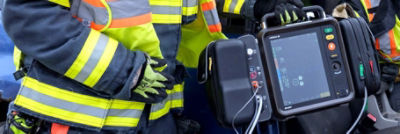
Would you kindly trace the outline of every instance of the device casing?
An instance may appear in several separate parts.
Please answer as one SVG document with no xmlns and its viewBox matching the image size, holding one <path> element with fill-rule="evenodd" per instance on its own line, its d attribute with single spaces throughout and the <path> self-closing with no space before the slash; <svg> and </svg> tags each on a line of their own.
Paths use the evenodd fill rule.
<svg viewBox="0 0 400 134">
<path fill-rule="evenodd" d="M 272 105 L 274 105 L 275 117 L 282 119 L 299 114 L 312 111 L 318 109 L 326 108 L 332 106 L 348 102 L 354 98 L 355 93 L 352 78 L 350 71 L 349 65 L 347 59 L 346 52 L 342 38 L 341 39 L 342 35 L 338 23 L 335 18 L 327 17 L 323 16 L 322 18 L 313 20 L 276 27 L 266 28 L 260 31 L 258 35 L 260 50 L 262 54 L 263 63 L 265 68 L 265 73 L 269 79 L 268 80 L 268 85 L 270 90 L 271 100 Z M 275 75 L 272 74 L 277 71 L 274 69 L 275 65 L 274 60 L 271 60 L 271 58 L 267 58 L 272 56 L 271 52 L 271 46 L 265 46 L 269 43 L 265 43 L 269 40 L 265 38 L 271 35 L 275 35 L 278 33 L 294 31 L 304 29 L 320 26 L 324 25 L 331 25 L 335 27 L 337 36 L 337 49 L 339 49 L 340 53 L 339 57 L 343 63 L 342 67 L 347 78 L 348 90 L 349 88 L 347 95 L 343 97 L 337 98 L 330 100 L 297 107 L 285 110 L 280 102 L 281 101 L 280 95 L 277 90 L 279 90 L 278 80 L 274 79 Z M 264 22 L 266 19 L 264 16 Z"/>
</svg>

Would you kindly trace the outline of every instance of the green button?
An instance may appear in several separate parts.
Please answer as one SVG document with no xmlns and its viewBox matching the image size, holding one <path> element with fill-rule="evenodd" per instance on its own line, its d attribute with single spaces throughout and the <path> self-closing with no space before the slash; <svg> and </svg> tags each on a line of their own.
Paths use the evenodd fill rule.
<svg viewBox="0 0 400 134">
<path fill-rule="evenodd" d="M 333 28 L 332 28 L 328 27 L 330 28 L 325 28 L 324 31 L 325 33 L 329 33 L 333 32 Z"/>
<path fill-rule="evenodd" d="M 360 73 L 360 77 L 364 77 L 364 69 L 363 64 L 360 63 L 359 65 Z"/>
</svg>

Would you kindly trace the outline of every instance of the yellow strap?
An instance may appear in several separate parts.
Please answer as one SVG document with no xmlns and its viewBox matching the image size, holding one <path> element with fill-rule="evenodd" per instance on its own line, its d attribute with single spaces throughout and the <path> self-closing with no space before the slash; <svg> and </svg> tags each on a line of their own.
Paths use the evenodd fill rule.
<svg viewBox="0 0 400 134">
<path fill-rule="evenodd" d="M 69 0 L 49 0 L 49 1 L 62 6 L 70 8 L 70 4 Z"/>
</svg>

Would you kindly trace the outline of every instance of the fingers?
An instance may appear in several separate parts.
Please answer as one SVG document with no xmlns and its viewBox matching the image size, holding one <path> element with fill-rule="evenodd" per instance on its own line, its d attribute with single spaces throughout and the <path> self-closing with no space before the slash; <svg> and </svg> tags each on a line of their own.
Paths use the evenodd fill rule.
<svg viewBox="0 0 400 134">
<path fill-rule="evenodd" d="M 151 67 L 155 68 L 162 67 L 166 65 L 167 65 L 167 63 L 165 59 L 162 59 L 153 57 L 150 59 L 150 63 Z"/>
<path fill-rule="evenodd" d="M 295 22 L 304 20 L 305 18 L 305 14 L 303 10 L 302 12 L 302 9 L 290 3 L 282 3 L 278 5 L 277 5 L 275 9 L 275 15 L 276 19 L 278 22 L 278 24 L 283 25 Z"/>
</svg>

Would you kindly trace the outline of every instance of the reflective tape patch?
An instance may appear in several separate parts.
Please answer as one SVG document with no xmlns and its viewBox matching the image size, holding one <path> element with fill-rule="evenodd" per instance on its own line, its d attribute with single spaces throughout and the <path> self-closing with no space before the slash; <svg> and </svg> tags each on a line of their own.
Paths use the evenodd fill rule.
<svg viewBox="0 0 400 134">
<path fill-rule="evenodd" d="M 105 35 L 101 34 L 97 44 L 92 52 L 92 53 L 89 58 L 85 65 L 80 72 L 74 79 L 80 82 L 82 82 L 86 80 L 89 76 L 92 71 L 95 67 L 96 65 L 99 61 L 101 56 L 107 45 L 108 39 Z"/>
<path fill-rule="evenodd" d="M 203 11 L 204 15 L 204 19 L 205 18 L 208 25 L 212 25 L 219 24 L 220 22 L 218 16 L 218 14 L 216 10 L 209 10 L 207 11 Z"/>
<path fill-rule="evenodd" d="M 182 7 L 182 15 L 187 16 L 189 16 L 197 14 L 198 8 L 197 6 L 193 7 Z"/>
<path fill-rule="evenodd" d="M 179 24 L 182 22 L 182 18 L 181 16 L 182 10 L 181 6 L 171 6 L 171 4 L 166 4 L 168 5 L 151 5 L 152 17 L 152 23 L 167 24 Z"/>
<path fill-rule="evenodd" d="M 81 94 L 62 89 L 40 82 L 39 81 L 29 77 L 25 77 L 22 85 L 23 85 L 15 101 L 15 104 L 22 107 L 41 114 L 55 118 L 71 122 L 99 128 L 103 127 L 103 125 L 122 127 L 136 127 L 145 104 L 141 102 L 137 102 L 121 100 L 110 100 Z"/>
<path fill-rule="evenodd" d="M 223 11 L 223 12 L 227 13 L 240 14 L 241 7 L 242 7 L 245 0 L 226 0 L 224 4 Z"/>
<path fill-rule="evenodd" d="M 82 0 L 83 2 L 95 7 L 105 7 L 101 2 L 100 0 Z"/>
<path fill-rule="evenodd" d="M 105 119 L 105 124 L 103 125 L 107 126 L 124 127 L 136 127 L 139 121 L 139 118 L 127 118 L 121 117 L 107 116 L 106 121 Z"/>
<path fill-rule="evenodd" d="M 22 92 L 18 95 L 21 95 L 32 100 L 47 106 L 55 107 L 68 111 L 73 111 L 75 112 L 84 114 L 100 118 L 104 118 L 105 116 L 105 109 L 89 106 L 78 104 L 71 102 L 59 99 L 49 96 L 45 95 L 41 93 L 26 87 L 22 87 Z"/>
<path fill-rule="evenodd" d="M 48 0 L 51 2 L 58 4 L 62 6 L 70 8 L 68 7 L 70 7 L 70 3 L 69 0 Z"/>
<path fill-rule="evenodd" d="M 177 7 L 161 6 L 151 6 L 151 10 L 153 14 L 165 14 L 176 15 L 180 15 L 181 13 L 181 7 Z"/>
<path fill-rule="evenodd" d="M 183 16 L 189 16 L 197 14 L 198 8 L 197 3 L 199 2 L 196 0 L 183 0 L 182 13 Z"/>
<path fill-rule="evenodd" d="M 183 0 L 182 2 L 184 3 L 182 4 L 184 8 L 185 7 L 192 7 L 197 6 L 198 0 Z"/>
<path fill-rule="evenodd" d="M 161 14 L 152 14 L 152 23 L 167 24 L 179 24 L 183 21 L 180 19 L 182 19 L 181 15 L 177 15 Z"/>
<path fill-rule="evenodd" d="M 168 6 L 173 6 L 178 7 L 182 6 L 182 1 L 180 0 L 149 0 L 150 5 L 154 6 L 153 5 Z"/>
<path fill-rule="evenodd" d="M 118 46 L 118 42 L 116 40 L 106 37 L 108 36 L 103 35 L 97 31 L 93 30 L 92 29 L 85 43 L 77 57 L 65 74 L 68 78 L 74 79 L 90 87 L 92 87 L 96 84 L 103 74 L 111 61 Z"/>
</svg>

